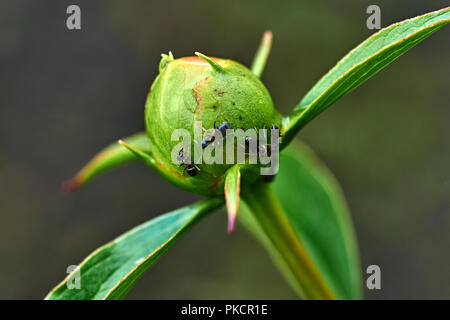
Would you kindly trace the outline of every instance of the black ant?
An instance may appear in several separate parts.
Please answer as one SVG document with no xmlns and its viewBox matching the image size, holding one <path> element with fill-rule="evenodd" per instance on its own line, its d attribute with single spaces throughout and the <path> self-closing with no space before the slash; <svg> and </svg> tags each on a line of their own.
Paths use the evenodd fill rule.
<svg viewBox="0 0 450 320">
<path fill-rule="evenodd" d="M 220 124 L 216 127 L 216 121 L 219 114 L 216 117 L 215 121 L 214 119 L 214 129 L 218 131 L 224 136 L 226 135 L 226 131 L 227 129 L 231 129 L 231 127 L 230 123 L 226 121 Z M 215 140 L 215 131 L 208 139 L 202 140 L 202 147 L 203 149 L 207 147 L 209 144 Z"/>
<path fill-rule="evenodd" d="M 263 182 L 269 183 L 273 181 L 275 179 L 276 175 L 275 174 L 273 175 L 268 175 L 264 176 L 263 180 L 265 181 Z"/>
<path fill-rule="evenodd" d="M 230 123 L 226 122 L 224 122 L 218 125 L 220 126 L 217 127 L 217 131 L 218 129 L 224 137 L 226 133 L 226 131 L 227 129 L 231 129 L 231 127 Z"/>
<path fill-rule="evenodd" d="M 209 142 L 210 141 L 204 140 L 202 140 L 202 149 L 206 148 L 208 146 Z"/>
<path fill-rule="evenodd" d="M 187 161 L 184 157 L 184 155 L 181 148 L 177 155 L 177 160 L 181 162 L 179 166 L 181 167 L 181 166 L 185 165 L 183 172 L 185 171 L 187 172 L 189 176 L 196 176 L 197 174 L 200 169 L 195 165 Z"/>
</svg>

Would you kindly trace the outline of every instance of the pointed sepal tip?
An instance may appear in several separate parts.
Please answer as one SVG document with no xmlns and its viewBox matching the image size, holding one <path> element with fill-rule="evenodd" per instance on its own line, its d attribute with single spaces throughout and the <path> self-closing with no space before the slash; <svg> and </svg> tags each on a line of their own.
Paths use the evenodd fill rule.
<svg viewBox="0 0 450 320">
<path fill-rule="evenodd" d="M 74 178 L 69 180 L 61 184 L 60 189 L 61 192 L 66 194 L 71 193 L 77 190 L 81 185 L 81 183 L 77 177 Z"/>
<path fill-rule="evenodd" d="M 240 193 L 240 184 L 241 178 L 240 169 L 238 165 L 230 168 L 226 175 L 225 180 L 225 187 L 224 187 L 228 219 L 228 227 L 227 229 L 230 234 L 234 232 L 238 211 L 239 207 Z"/>
<path fill-rule="evenodd" d="M 200 58 L 206 61 L 215 71 L 220 72 L 225 72 L 225 69 L 218 63 L 209 57 L 199 52 L 195 52 L 195 56 L 196 55 Z"/>
</svg>

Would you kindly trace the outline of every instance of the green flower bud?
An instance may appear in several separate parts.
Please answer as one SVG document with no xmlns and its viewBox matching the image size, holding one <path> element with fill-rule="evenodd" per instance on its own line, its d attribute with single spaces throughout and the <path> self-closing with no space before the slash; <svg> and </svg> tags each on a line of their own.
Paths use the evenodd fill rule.
<svg viewBox="0 0 450 320">
<path fill-rule="evenodd" d="M 146 102 L 145 111 L 146 130 L 151 142 L 151 152 L 157 170 L 172 182 L 182 188 L 204 195 L 223 194 L 224 174 L 233 164 L 216 164 L 194 163 L 195 151 L 194 139 L 195 135 L 194 128 L 196 122 L 200 121 L 204 129 L 211 129 L 227 121 L 232 129 L 270 129 L 272 125 L 280 126 L 280 115 L 274 108 L 270 94 L 261 81 L 247 68 L 233 60 L 207 57 L 199 53 L 195 56 L 176 59 L 171 54 L 163 55 L 159 67 L 160 72 L 152 85 Z M 191 155 L 191 162 L 174 163 L 171 158 L 172 152 L 180 141 L 172 141 L 172 133 L 177 129 L 186 129 L 192 138 Z M 242 183 L 250 183 L 258 177 L 260 165 L 247 164 L 242 166 Z"/>
</svg>

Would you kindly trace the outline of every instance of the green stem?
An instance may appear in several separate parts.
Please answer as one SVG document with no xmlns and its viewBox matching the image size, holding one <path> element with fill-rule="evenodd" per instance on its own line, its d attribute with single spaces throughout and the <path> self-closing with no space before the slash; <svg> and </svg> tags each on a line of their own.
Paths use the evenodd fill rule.
<svg viewBox="0 0 450 320">
<path fill-rule="evenodd" d="M 297 288 L 303 298 L 308 299 L 336 299 L 336 297 L 324 281 L 311 259 L 309 255 L 301 241 L 290 224 L 288 219 L 276 196 L 271 189 L 270 184 L 262 183 L 256 183 L 242 192 L 242 197 L 249 208 L 253 217 L 266 237 L 275 254 L 279 255 L 284 263 L 283 269 L 287 271 L 290 279 L 295 288 Z"/>
</svg>

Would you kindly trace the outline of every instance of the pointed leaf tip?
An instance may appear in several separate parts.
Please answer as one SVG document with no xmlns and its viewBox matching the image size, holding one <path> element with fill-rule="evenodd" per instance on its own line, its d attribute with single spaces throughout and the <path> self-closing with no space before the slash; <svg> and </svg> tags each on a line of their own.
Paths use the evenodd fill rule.
<svg viewBox="0 0 450 320">
<path fill-rule="evenodd" d="M 206 61 L 215 71 L 220 72 L 225 72 L 225 69 L 219 64 L 209 57 L 199 52 L 195 52 L 195 56 L 196 55 Z"/>
<path fill-rule="evenodd" d="M 78 189 L 81 185 L 82 183 L 77 178 L 73 178 L 61 184 L 60 188 L 61 192 L 66 194 L 71 193 Z"/>
<path fill-rule="evenodd" d="M 240 170 L 239 166 L 236 165 L 229 169 L 225 179 L 225 195 L 227 208 L 228 220 L 228 233 L 234 233 L 235 225 L 239 207 L 240 191 L 240 178 L 241 180 Z"/>
<path fill-rule="evenodd" d="M 147 154 L 140 150 L 133 147 L 123 140 L 119 138 L 118 143 L 126 148 L 130 151 L 137 155 L 138 156 L 144 159 L 148 158 L 149 157 Z"/>
<path fill-rule="evenodd" d="M 230 235 L 231 234 L 234 232 L 235 228 L 237 213 L 236 211 L 236 214 L 229 214 L 228 217 L 228 224 L 227 231 Z"/>
<path fill-rule="evenodd" d="M 118 143 L 127 149 L 138 157 L 143 160 L 150 166 L 154 168 L 155 168 L 155 161 L 151 154 L 147 151 L 131 145 L 124 141 L 125 140 L 120 139 L 119 141 L 118 139 Z"/>
<path fill-rule="evenodd" d="M 262 74 L 266 64 L 271 49 L 272 43 L 273 33 L 269 30 L 268 30 L 264 32 L 260 45 L 256 53 L 252 63 L 251 69 L 254 74 L 260 78 Z"/>
</svg>

